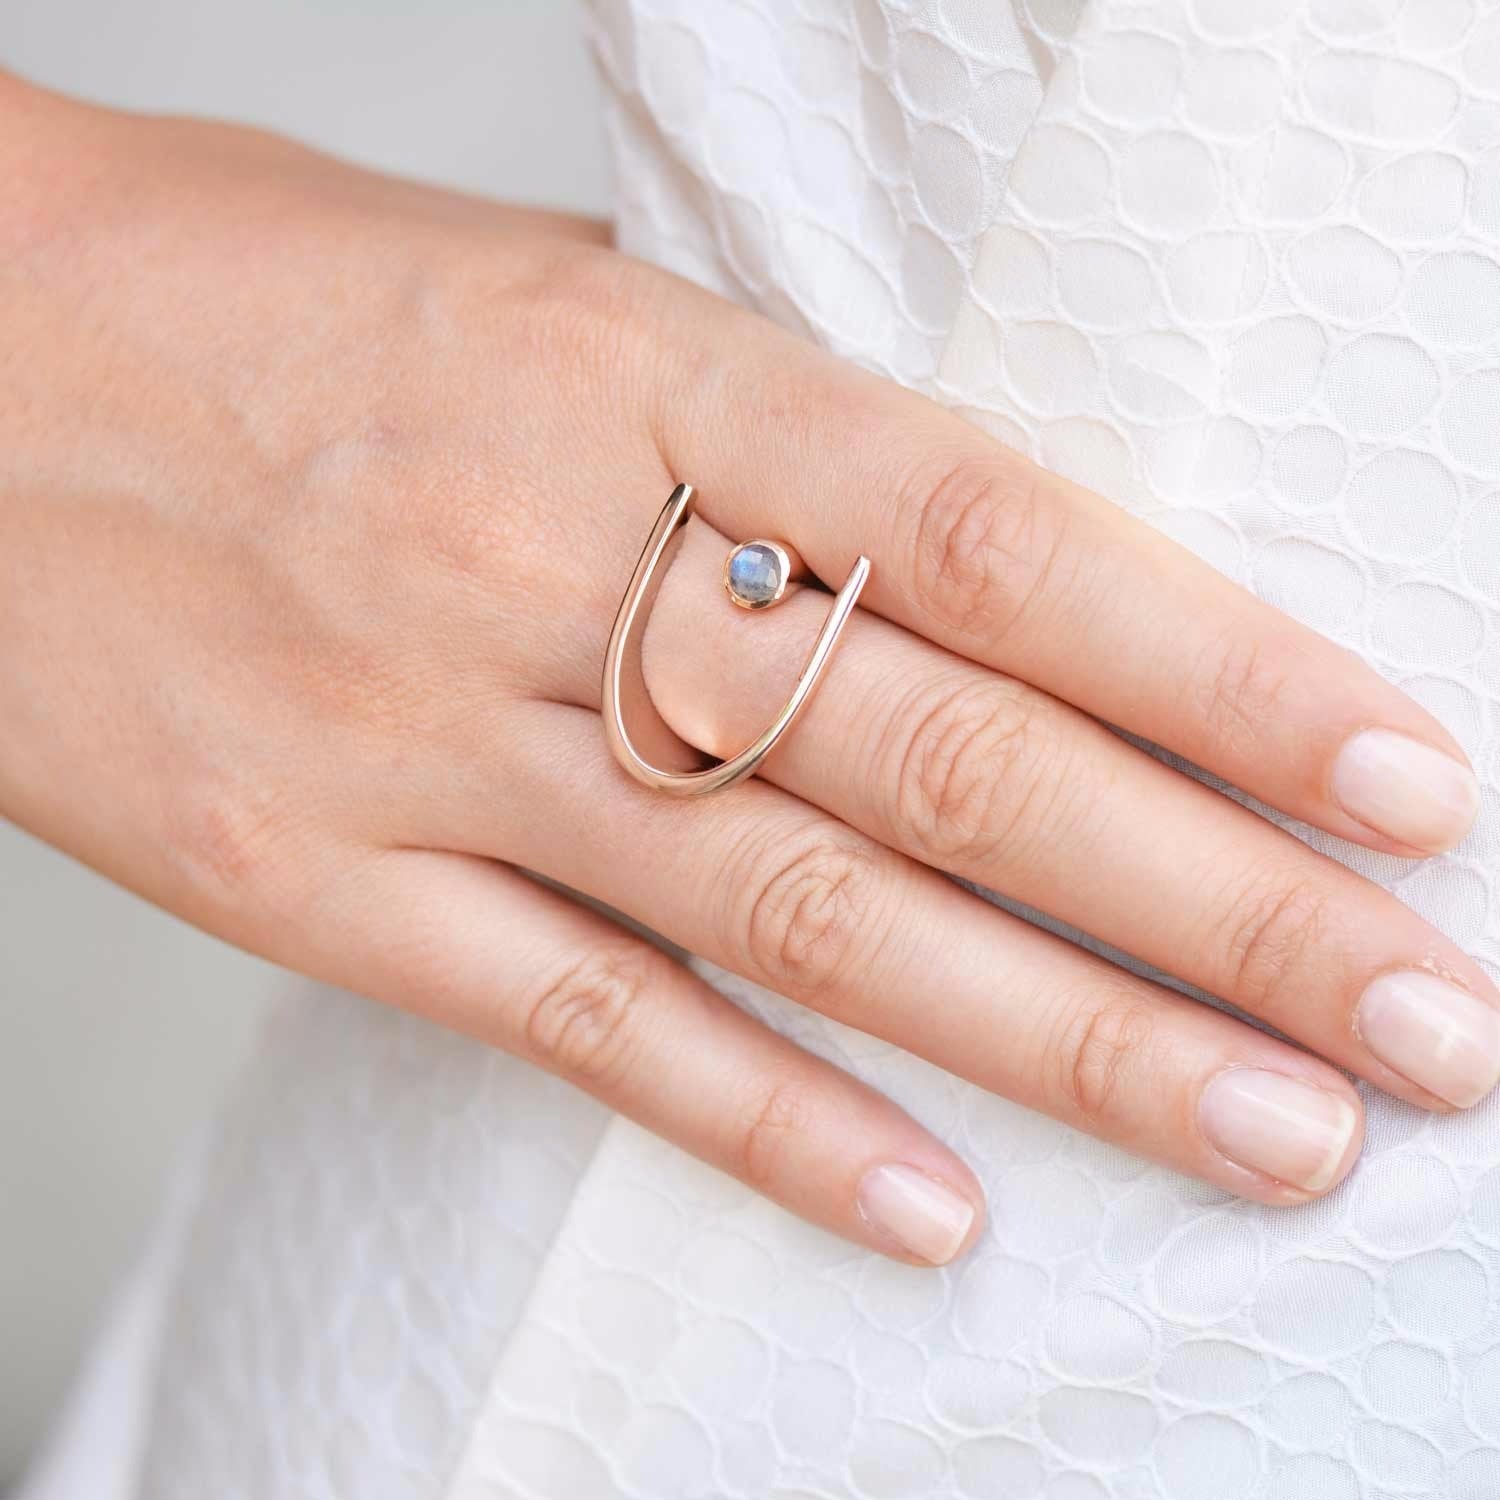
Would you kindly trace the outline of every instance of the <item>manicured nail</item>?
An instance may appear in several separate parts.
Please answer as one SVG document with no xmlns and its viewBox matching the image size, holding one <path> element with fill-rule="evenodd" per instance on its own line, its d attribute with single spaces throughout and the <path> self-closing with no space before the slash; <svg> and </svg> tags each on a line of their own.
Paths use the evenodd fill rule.
<svg viewBox="0 0 1500 1500">
<path fill-rule="evenodd" d="M 1312 1192 L 1321 1192 L 1335 1180 L 1357 1123 L 1357 1113 L 1347 1101 L 1332 1093 L 1277 1072 L 1241 1067 L 1221 1072 L 1208 1085 L 1200 1099 L 1199 1118 L 1205 1134 L 1217 1149 L 1239 1165 L 1260 1171 L 1282 1182 Z"/>
<path fill-rule="evenodd" d="M 869 1170 L 860 1181 L 857 1197 L 859 1211 L 868 1222 L 892 1237 L 911 1253 L 937 1266 L 953 1259 L 968 1233 L 976 1214 L 972 1203 L 948 1186 L 914 1167 L 903 1164 L 888 1164 Z"/>
<path fill-rule="evenodd" d="M 1420 849 L 1445 849 L 1460 841 L 1472 824 L 1479 810 L 1480 794 L 1478 781 L 1468 766 L 1445 753 L 1397 732 L 1370 728 L 1352 736 L 1341 748 L 1333 769 L 1332 794 L 1346 813 L 1387 837 Z"/>
<path fill-rule="evenodd" d="M 1478 1102 L 1500 1079 L 1500 1011 L 1459 987 L 1419 970 L 1384 974 L 1370 984 L 1361 999 L 1356 1018 L 1357 1033 L 1373 1053 L 1390 1068 L 1449 1103 L 1462 1108 Z"/>
</svg>

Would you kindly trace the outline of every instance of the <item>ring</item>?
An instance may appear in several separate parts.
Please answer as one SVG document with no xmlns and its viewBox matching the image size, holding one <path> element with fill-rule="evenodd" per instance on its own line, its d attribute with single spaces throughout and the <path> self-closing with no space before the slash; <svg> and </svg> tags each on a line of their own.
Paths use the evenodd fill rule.
<svg viewBox="0 0 1500 1500">
<path fill-rule="evenodd" d="M 626 771 L 645 785 L 675 795 L 696 795 L 728 787 L 753 773 L 797 718 L 818 684 L 870 572 L 869 558 L 860 555 L 833 601 L 790 696 L 770 725 L 738 754 L 721 761 L 708 760 L 674 734 L 658 714 L 645 687 L 640 651 L 641 637 L 662 580 L 682 540 L 695 503 L 692 485 L 675 486 L 644 548 L 615 619 L 605 657 L 602 697 L 605 734 L 612 753 Z M 739 544 L 731 552 L 724 566 L 724 588 L 735 605 L 752 611 L 771 607 L 784 597 L 791 570 L 788 548 L 775 541 L 755 540 Z"/>
</svg>

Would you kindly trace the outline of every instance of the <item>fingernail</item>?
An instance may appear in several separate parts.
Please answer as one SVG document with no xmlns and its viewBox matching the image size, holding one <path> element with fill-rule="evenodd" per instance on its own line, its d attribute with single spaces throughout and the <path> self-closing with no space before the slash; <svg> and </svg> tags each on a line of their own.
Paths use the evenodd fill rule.
<svg viewBox="0 0 1500 1500">
<path fill-rule="evenodd" d="M 888 1164 L 869 1170 L 860 1181 L 856 1198 L 860 1212 L 869 1223 L 892 1237 L 911 1253 L 935 1265 L 945 1264 L 958 1252 L 973 1222 L 976 1211 L 969 1201 L 942 1182 L 907 1164 Z"/>
<path fill-rule="evenodd" d="M 1358 1121 L 1355 1109 L 1339 1096 L 1280 1073 L 1240 1066 L 1218 1074 L 1208 1085 L 1200 1099 L 1199 1116 L 1204 1133 L 1218 1150 L 1231 1160 L 1303 1190 L 1318 1192 L 1330 1186 L 1337 1174 Z"/>
<path fill-rule="evenodd" d="M 1332 793 L 1345 812 L 1369 827 L 1399 842 L 1425 849 L 1444 849 L 1459 841 L 1472 825 L 1479 809 L 1480 793 L 1477 779 L 1467 765 L 1445 753 L 1397 732 L 1370 728 L 1352 736 L 1341 748 L 1333 768 Z"/>
<path fill-rule="evenodd" d="M 1487 1094 L 1500 1078 L 1500 1011 L 1459 987 L 1419 970 L 1384 974 L 1368 985 L 1355 1016 L 1358 1034 L 1373 1054 L 1395 1071 L 1456 1107 L 1468 1107 Z"/>
</svg>

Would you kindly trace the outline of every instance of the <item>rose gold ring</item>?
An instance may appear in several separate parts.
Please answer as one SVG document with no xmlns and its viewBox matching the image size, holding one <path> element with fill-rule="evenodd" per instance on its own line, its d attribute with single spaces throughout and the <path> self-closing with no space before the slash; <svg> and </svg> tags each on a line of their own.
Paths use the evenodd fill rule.
<svg viewBox="0 0 1500 1500">
<path fill-rule="evenodd" d="M 693 487 L 681 483 L 674 488 L 644 548 L 614 622 L 605 659 L 603 679 L 603 718 L 607 741 L 616 759 L 638 782 L 674 795 L 695 795 L 727 787 L 753 773 L 797 718 L 816 688 L 871 570 L 868 558 L 860 555 L 834 600 L 790 696 L 771 724 L 737 755 L 712 762 L 676 736 L 658 714 L 645 687 L 640 654 L 641 637 L 662 580 L 682 540 L 695 503 Z M 731 600 L 744 609 L 764 609 L 783 599 L 791 571 L 789 550 L 781 543 L 756 539 L 733 548 L 724 566 L 724 586 Z"/>
</svg>

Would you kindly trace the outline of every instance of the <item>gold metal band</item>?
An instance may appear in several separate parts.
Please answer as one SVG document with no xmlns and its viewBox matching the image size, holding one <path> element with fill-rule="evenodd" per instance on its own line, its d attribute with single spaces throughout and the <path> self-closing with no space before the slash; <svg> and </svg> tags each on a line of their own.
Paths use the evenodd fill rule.
<svg viewBox="0 0 1500 1500">
<path fill-rule="evenodd" d="M 645 686 L 641 663 L 641 637 L 662 580 L 680 544 L 695 501 L 692 485 L 679 484 L 672 492 L 644 548 L 614 622 L 605 659 L 603 679 L 603 718 L 607 741 L 618 762 L 640 783 L 674 795 L 694 795 L 722 789 L 752 774 L 792 724 L 815 689 L 871 570 L 868 558 L 860 556 L 836 596 L 789 698 L 770 725 L 750 744 L 730 759 L 704 764 L 706 758 L 675 735 L 657 713 Z M 682 769 L 665 768 L 661 763 L 681 765 Z M 762 545 L 781 552 L 774 543 Z"/>
</svg>

